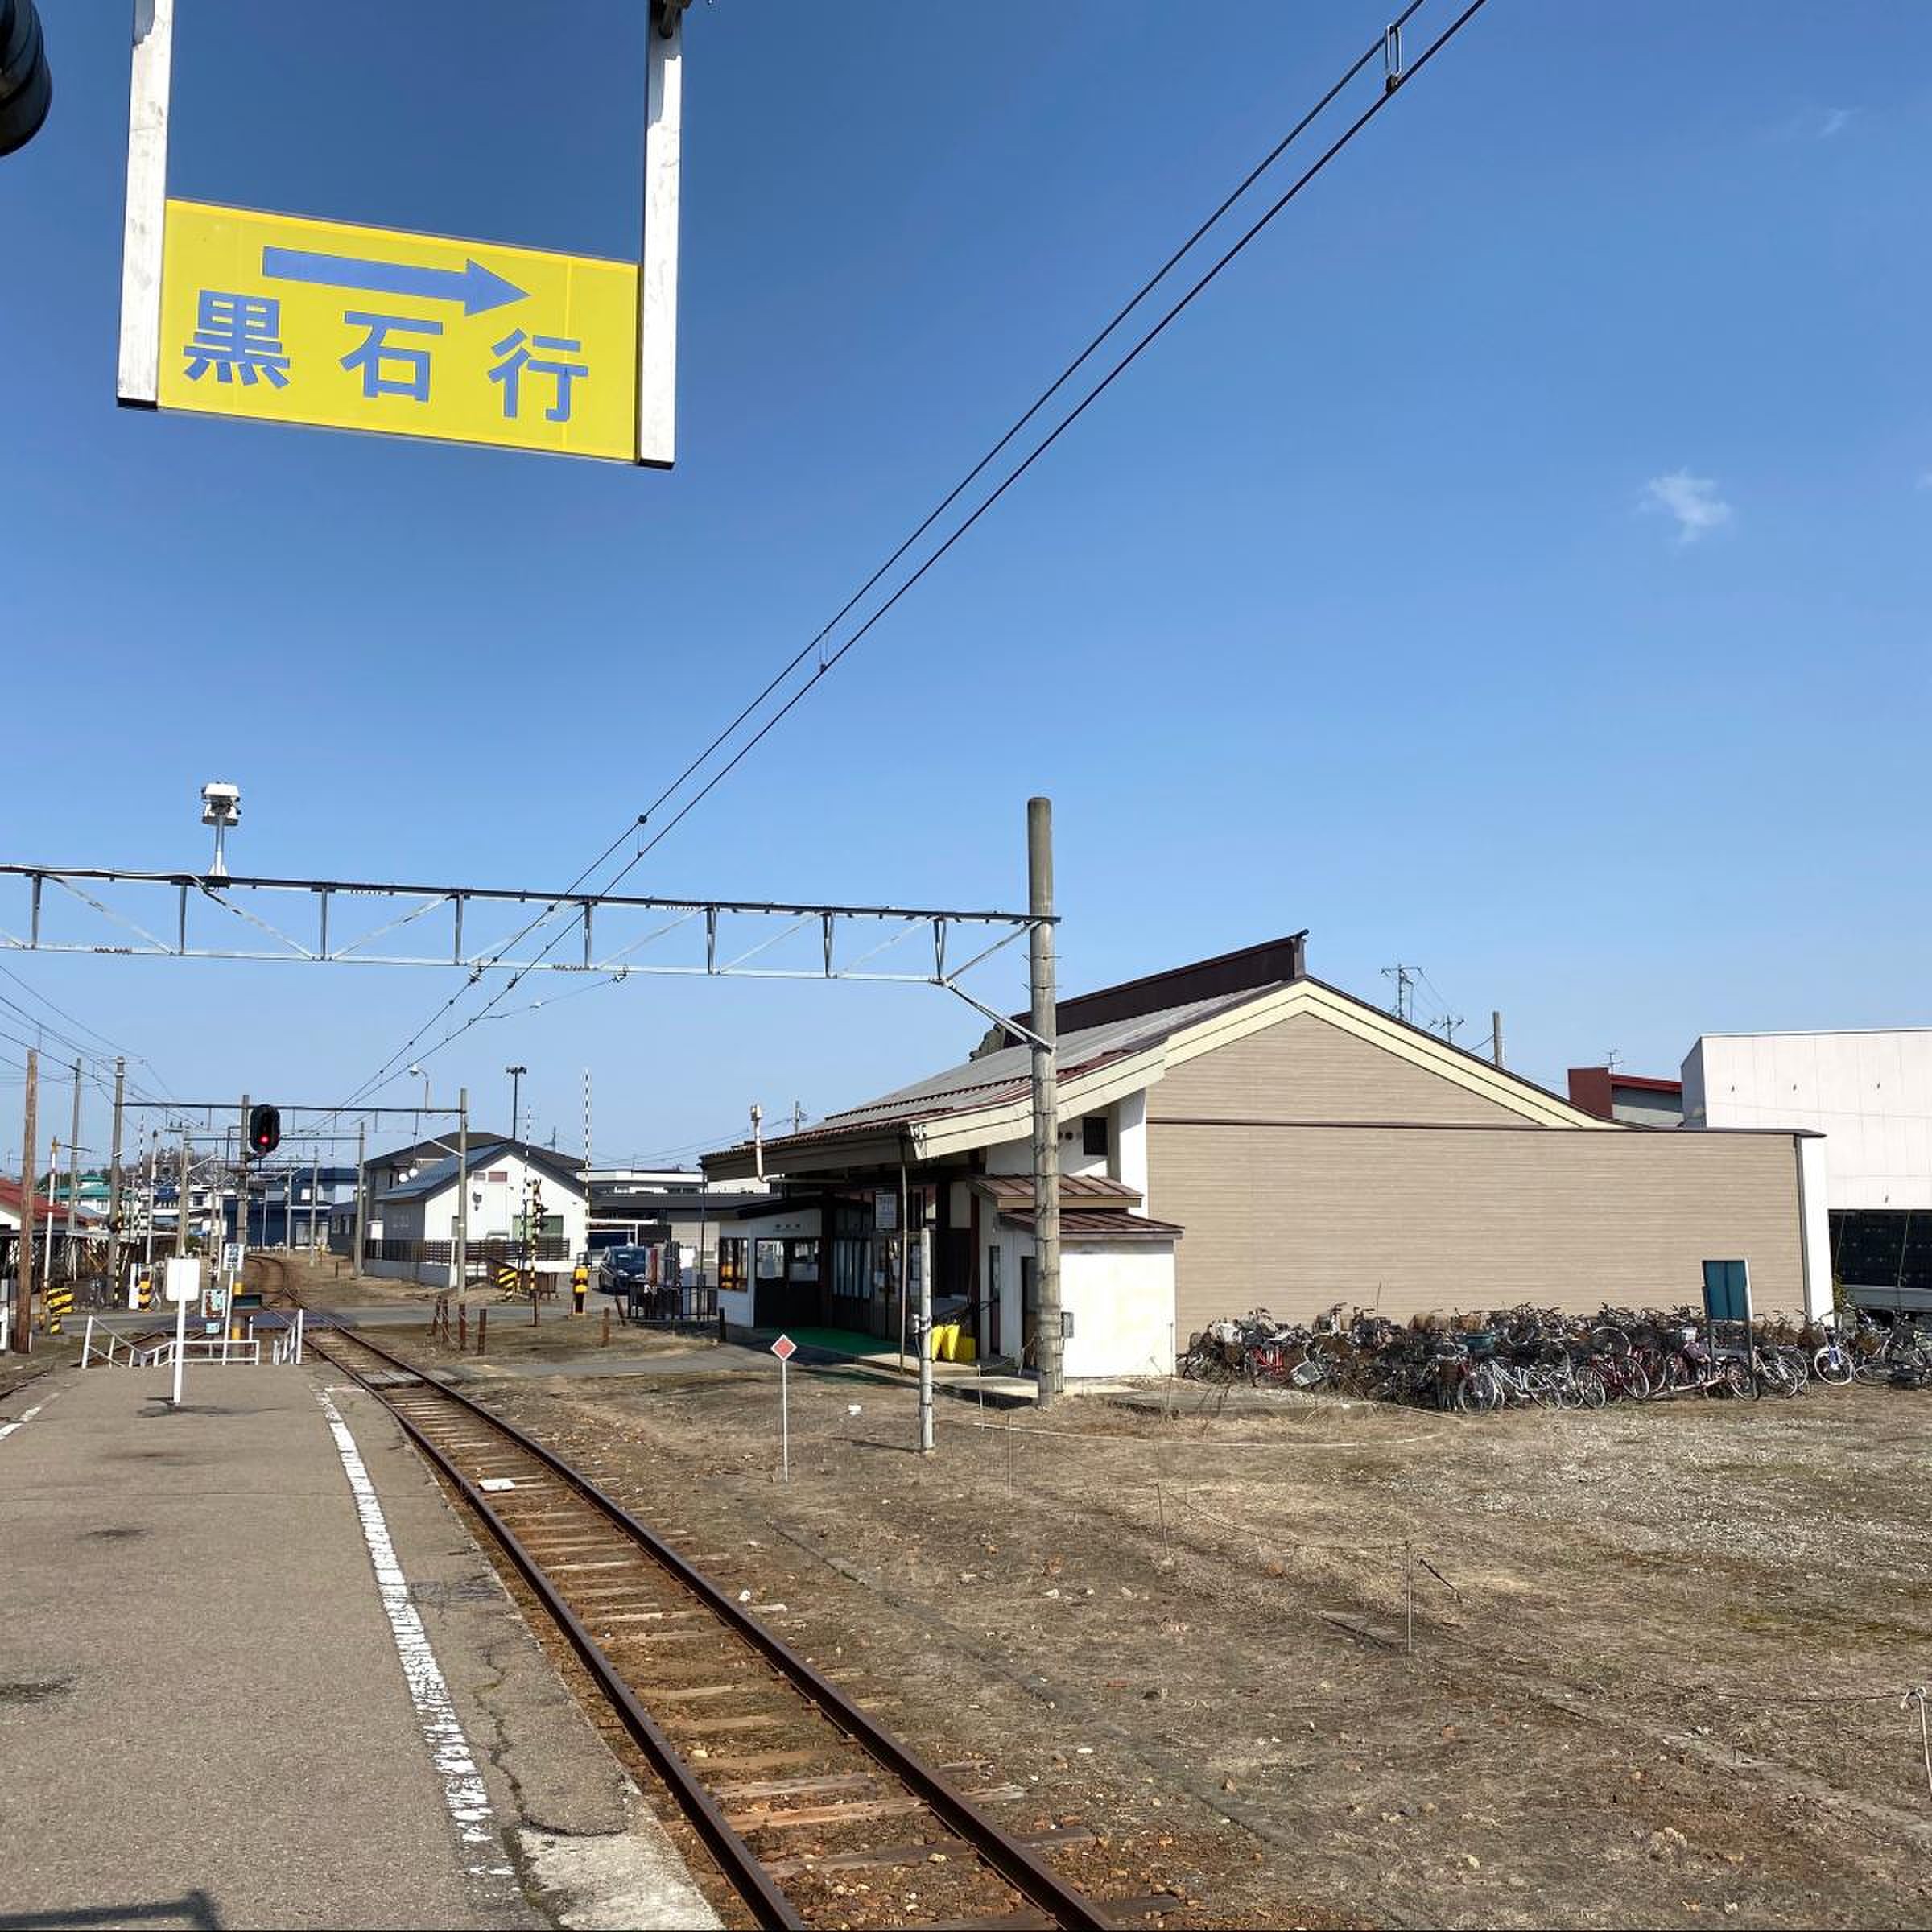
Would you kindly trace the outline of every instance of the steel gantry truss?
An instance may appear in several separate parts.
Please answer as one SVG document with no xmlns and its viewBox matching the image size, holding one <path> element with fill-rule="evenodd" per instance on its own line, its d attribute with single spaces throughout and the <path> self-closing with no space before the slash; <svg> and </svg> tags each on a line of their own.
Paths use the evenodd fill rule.
<svg viewBox="0 0 1932 1932">
<path fill-rule="evenodd" d="M 1028 1043 L 1038 1043 L 1031 1029 L 984 1005 L 958 984 L 962 976 L 1055 917 L 1031 912 L 743 901 L 349 881 L 130 871 L 109 868 L 0 864 L 0 951 L 296 963 L 459 968 L 470 973 L 551 972 L 626 978 L 636 975 L 806 979 L 934 985 L 949 991 Z M 872 964 L 919 935 L 930 948 L 930 969 L 890 971 Z M 498 908 L 518 908 L 507 936 L 476 944 L 475 927 Z M 799 935 L 809 964 L 774 964 L 771 952 Z M 445 932 L 448 942 L 408 947 L 394 935 Z M 207 930 L 211 911 L 250 930 Z M 296 919 L 283 910 L 291 898 L 310 902 Z M 778 927 L 739 951 L 749 931 Z M 368 923 L 367 902 L 386 914 Z M 357 931 L 342 936 L 345 907 Z M 284 929 L 299 923 L 306 938 Z"/>
</svg>

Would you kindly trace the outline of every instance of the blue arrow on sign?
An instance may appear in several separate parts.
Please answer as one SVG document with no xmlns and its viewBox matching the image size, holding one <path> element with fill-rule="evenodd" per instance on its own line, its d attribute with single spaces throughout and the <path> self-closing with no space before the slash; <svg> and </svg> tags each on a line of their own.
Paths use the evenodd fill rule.
<svg viewBox="0 0 1932 1932">
<path fill-rule="evenodd" d="M 460 270 L 430 268 L 269 246 L 262 250 L 262 272 L 266 277 L 388 294 L 460 302 L 466 315 L 473 315 L 525 299 L 528 292 L 471 258 Z"/>
</svg>

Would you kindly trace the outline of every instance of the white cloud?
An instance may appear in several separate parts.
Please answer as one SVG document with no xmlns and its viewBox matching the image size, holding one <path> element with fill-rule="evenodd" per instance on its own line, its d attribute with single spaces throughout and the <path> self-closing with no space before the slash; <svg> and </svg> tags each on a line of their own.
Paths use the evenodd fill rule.
<svg viewBox="0 0 1932 1932">
<path fill-rule="evenodd" d="M 1732 506 L 1719 496 L 1715 480 L 1694 476 L 1685 469 L 1652 477 L 1645 485 L 1640 506 L 1645 510 L 1662 511 L 1675 519 L 1678 543 L 1690 544 L 1732 521 Z"/>
<path fill-rule="evenodd" d="M 1857 107 L 1834 107 L 1808 105 L 1798 109 L 1774 130 L 1775 138 L 1785 141 L 1828 141 L 1843 133 L 1864 111 Z"/>
</svg>

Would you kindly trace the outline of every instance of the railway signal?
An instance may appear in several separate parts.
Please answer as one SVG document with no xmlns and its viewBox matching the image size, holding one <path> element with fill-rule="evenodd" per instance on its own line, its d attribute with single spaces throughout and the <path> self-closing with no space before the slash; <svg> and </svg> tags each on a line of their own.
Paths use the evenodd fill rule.
<svg viewBox="0 0 1932 1932">
<path fill-rule="evenodd" d="M 248 1118 L 248 1141 L 250 1152 L 258 1158 L 274 1151 L 279 1144 L 281 1132 L 279 1110 L 272 1105 L 261 1103 L 251 1108 Z"/>
</svg>

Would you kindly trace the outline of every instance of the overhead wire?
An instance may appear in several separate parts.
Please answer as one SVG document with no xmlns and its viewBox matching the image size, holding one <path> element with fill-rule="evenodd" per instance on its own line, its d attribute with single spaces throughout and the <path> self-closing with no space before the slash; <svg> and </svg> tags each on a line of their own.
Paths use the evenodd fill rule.
<svg viewBox="0 0 1932 1932">
<path fill-rule="evenodd" d="M 1228 266 L 1295 200 L 1488 2 L 1472 0 L 1411 64 L 1389 76 L 1382 93 L 1212 262 L 898 586 L 833 652 L 824 653 L 823 642 L 1005 450 L 1120 324 L 1375 57 L 1389 48 L 1393 31 L 1412 18 L 1424 0 L 1411 0 L 1387 35 L 1380 35 L 1107 324 L 840 609 L 788 662 L 572 884 L 469 977 L 394 1055 L 354 1092 L 339 1112 L 346 1113 L 380 1086 L 487 969 L 530 931 L 717 753 L 815 650 L 820 660 L 803 683 L 599 890 L 609 893 L 667 837 L 978 523 Z M 564 936 L 564 927 L 481 1008 L 415 1058 L 440 1052 L 491 1013 L 527 972 L 546 958 Z"/>
</svg>

